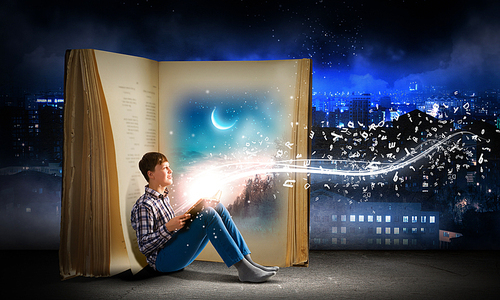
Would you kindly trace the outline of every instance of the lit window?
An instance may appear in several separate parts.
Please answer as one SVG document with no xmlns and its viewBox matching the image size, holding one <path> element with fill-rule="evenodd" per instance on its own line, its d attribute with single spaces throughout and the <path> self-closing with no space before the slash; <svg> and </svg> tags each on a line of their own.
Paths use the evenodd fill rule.
<svg viewBox="0 0 500 300">
<path fill-rule="evenodd" d="M 426 223 L 426 216 L 421 216 L 421 223 Z"/>
<path fill-rule="evenodd" d="M 394 234 L 399 234 L 399 227 L 395 227 L 394 230 Z"/>
<path fill-rule="evenodd" d="M 399 239 L 394 239 L 394 245 L 399 245 Z"/>
<path fill-rule="evenodd" d="M 391 234 L 391 228 L 390 227 L 386 227 L 385 230 L 385 234 Z"/>
<path fill-rule="evenodd" d="M 412 233 L 417 233 L 417 228 L 413 227 L 412 229 Z"/>
<path fill-rule="evenodd" d="M 377 216 L 376 218 L 377 222 L 382 222 L 382 216 Z"/>
<path fill-rule="evenodd" d="M 408 239 L 403 239 L 403 245 L 408 245 Z"/>
<path fill-rule="evenodd" d="M 341 215 L 341 221 L 344 222 L 346 221 L 346 215 Z"/>
<path fill-rule="evenodd" d="M 359 215 L 358 218 L 359 222 L 364 222 L 364 215 Z"/>
<path fill-rule="evenodd" d="M 430 216 L 429 221 L 431 223 L 435 223 L 435 216 Z"/>
<path fill-rule="evenodd" d="M 408 233 L 408 228 L 403 228 L 403 233 Z"/>
<path fill-rule="evenodd" d="M 412 223 L 416 223 L 418 220 L 417 216 L 412 216 Z"/>
<path fill-rule="evenodd" d="M 449 237 L 449 232 L 444 231 L 443 233 L 443 237 Z"/>
<path fill-rule="evenodd" d="M 420 231 L 422 232 L 420 233 L 425 233 L 425 228 L 422 227 Z"/>
<path fill-rule="evenodd" d="M 368 223 L 369 222 L 373 222 L 374 220 L 374 219 L 373 215 L 368 215 L 367 218 Z"/>
<path fill-rule="evenodd" d="M 341 233 L 344 234 L 346 233 L 346 227 L 341 227 Z"/>
<path fill-rule="evenodd" d="M 408 223 L 409 219 L 409 217 L 407 216 L 403 216 L 403 222 Z"/>
<path fill-rule="evenodd" d="M 385 245 L 390 245 L 391 244 L 390 239 L 385 239 Z"/>
<path fill-rule="evenodd" d="M 390 215 L 386 215 L 385 218 L 385 222 L 391 222 L 391 216 Z"/>
<path fill-rule="evenodd" d="M 337 244 L 337 238 L 332 238 L 332 244 Z"/>
<path fill-rule="evenodd" d="M 337 230 L 337 228 L 339 227 L 332 227 L 332 233 L 337 233 L 338 228 Z"/>
<path fill-rule="evenodd" d="M 345 245 L 346 243 L 346 238 L 341 238 L 341 244 Z"/>
<path fill-rule="evenodd" d="M 336 215 L 332 215 L 332 222 L 337 222 L 337 215 L 335 214 Z"/>
<path fill-rule="evenodd" d="M 356 218 L 355 219 L 355 215 L 350 215 L 350 222 L 355 222 Z"/>
<path fill-rule="evenodd" d="M 376 234 L 381 234 L 382 232 L 382 228 L 380 227 L 376 227 Z"/>
<path fill-rule="evenodd" d="M 380 245 L 381 243 L 381 239 L 376 239 L 376 244 Z"/>
</svg>

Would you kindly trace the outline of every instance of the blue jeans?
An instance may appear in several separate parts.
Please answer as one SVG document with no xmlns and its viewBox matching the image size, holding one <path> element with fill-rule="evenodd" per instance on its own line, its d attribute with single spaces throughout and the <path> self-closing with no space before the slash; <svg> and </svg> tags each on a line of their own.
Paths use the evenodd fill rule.
<svg viewBox="0 0 500 300">
<path fill-rule="evenodd" d="M 224 262 L 229 267 L 241 260 L 250 252 L 242 236 L 234 223 L 225 207 L 220 203 L 214 208 L 210 207 L 202 211 L 192 222 L 188 227 L 182 229 L 172 236 L 163 249 L 159 251 L 156 262 L 156 269 L 161 272 L 172 272 L 180 270 L 192 263 L 201 252 L 207 244 L 209 240 L 212 244 Z"/>
</svg>

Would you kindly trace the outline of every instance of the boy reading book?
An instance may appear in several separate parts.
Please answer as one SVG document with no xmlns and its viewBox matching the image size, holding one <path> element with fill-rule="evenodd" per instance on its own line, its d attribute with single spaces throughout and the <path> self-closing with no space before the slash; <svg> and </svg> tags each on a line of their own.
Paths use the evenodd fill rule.
<svg viewBox="0 0 500 300">
<path fill-rule="evenodd" d="M 214 207 L 205 207 L 192 221 L 188 228 L 184 228 L 191 215 L 187 213 L 176 217 L 169 201 L 167 187 L 173 183 L 172 170 L 167 159 L 163 154 L 156 152 L 149 152 L 144 155 L 139 163 L 139 167 L 148 184 L 145 188 L 145 193 L 140 197 L 132 208 L 131 217 L 132 226 L 136 232 L 139 249 L 146 257 L 149 265 L 159 272 L 172 272 L 180 270 L 192 263 L 207 244 L 209 240 L 228 267 L 235 266 L 238 272 L 239 280 L 243 282 L 264 282 L 276 274 L 278 267 L 268 267 L 262 266 L 252 261 L 248 247 L 225 207 L 220 202 Z"/>
</svg>

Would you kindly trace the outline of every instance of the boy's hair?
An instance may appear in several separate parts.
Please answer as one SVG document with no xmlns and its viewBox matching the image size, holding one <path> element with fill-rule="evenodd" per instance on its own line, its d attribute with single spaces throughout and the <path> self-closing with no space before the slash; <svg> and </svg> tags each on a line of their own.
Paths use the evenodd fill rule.
<svg viewBox="0 0 500 300">
<path fill-rule="evenodd" d="M 149 152 L 145 154 L 144 154 L 142 158 L 139 162 L 139 168 L 147 182 L 149 182 L 148 170 L 154 172 L 156 165 L 158 165 L 168 161 L 168 160 L 164 154 L 156 152 Z"/>
</svg>

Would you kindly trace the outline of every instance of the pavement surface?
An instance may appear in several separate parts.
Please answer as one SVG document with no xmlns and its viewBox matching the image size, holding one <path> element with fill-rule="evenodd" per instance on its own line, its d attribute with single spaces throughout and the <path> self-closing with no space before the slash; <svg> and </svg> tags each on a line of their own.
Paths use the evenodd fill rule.
<svg viewBox="0 0 500 300">
<path fill-rule="evenodd" d="M 500 251 L 311 251 L 309 267 L 297 267 L 283 268 L 267 282 L 258 284 L 242 283 L 238 280 L 236 270 L 219 263 L 196 261 L 182 271 L 168 274 L 160 274 L 148 268 L 135 275 L 128 271 L 112 277 L 102 278 L 79 277 L 63 281 L 59 278 L 58 252 L 51 250 L 34 251 L 30 250 L 17 251 L 4 249 L 0 254 L 4 262 L 0 279 L 3 294 L 10 299 L 500 299 Z"/>
</svg>

